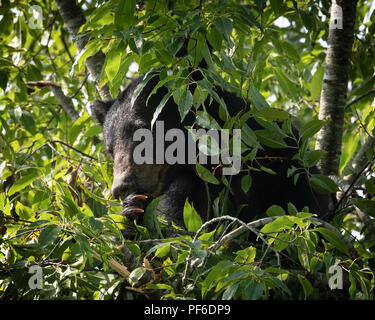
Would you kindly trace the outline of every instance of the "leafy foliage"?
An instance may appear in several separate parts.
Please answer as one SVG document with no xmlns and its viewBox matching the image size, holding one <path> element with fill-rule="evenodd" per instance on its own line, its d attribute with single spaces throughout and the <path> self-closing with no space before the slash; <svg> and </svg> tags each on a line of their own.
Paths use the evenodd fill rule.
<svg viewBox="0 0 375 320">
<path fill-rule="evenodd" d="M 106 56 L 100 79 L 100 85 L 108 84 L 112 96 L 116 96 L 129 77 L 154 70 L 160 80 L 158 86 L 166 85 L 170 90 L 157 108 L 153 123 L 169 98 L 173 98 L 183 119 L 190 110 L 196 112 L 196 124 L 204 128 L 220 128 L 201 105 L 208 98 L 218 102 L 225 129 L 242 128 L 242 169 L 250 174 L 241 180 L 244 192 L 252 187 L 251 173 L 255 170 L 275 175 L 272 170 L 262 165 L 257 156 L 261 143 L 274 148 L 287 148 L 286 139 L 296 140 L 300 145 L 296 158 L 301 164 L 288 172 L 296 181 L 300 175 L 309 175 L 312 186 L 327 194 L 340 189 L 330 177 L 308 173 L 323 155 L 323 151 L 313 150 L 315 134 L 326 124 L 316 118 L 324 69 L 323 62 L 328 31 L 329 1 L 172 1 L 80 1 L 87 21 L 81 28 L 78 37 L 88 34 L 90 38 L 84 50 L 79 53 L 53 1 L 32 1 L 42 10 L 42 28 L 35 27 L 29 1 L 2 1 L 0 12 L 0 92 L 1 126 L 0 137 L 0 298 L 8 299 L 137 299 L 142 296 L 169 299 L 321 299 L 328 298 L 373 299 L 374 248 L 375 186 L 373 174 L 373 149 L 366 153 L 370 170 L 358 176 L 359 188 L 352 189 L 350 202 L 341 202 L 337 215 L 330 223 L 322 224 L 307 212 L 298 212 L 291 202 L 287 211 L 277 206 L 269 207 L 264 218 L 245 228 L 241 221 L 221 215 L 232 210 L 224 206 L 226 189 L 213 202 L 214 223 L 204 224 L 188 200 L 184 210 L 187 232 L 175 226 L 166 225 L 156 212 L 158 198 L 147 207 L 142 226 L 135 224 L 120 215 L 121 204 L 111 197 L 112 166 L 99 139 L 101 128 L 93 122 L 86 107 L 97 95 L 94 83 L 87 73 L 84 61 L 102 49 Z M 362 0 L 358 3 L 355 47 L 353 51 L 349 98 L 352 102 L 346 109 L 340 173 L 342 177 L 356 171 L 350 164 L 367 137 L 374 134 L 375 114 L 373 110 L 375 13 L 368 14 L 372 1 Z M 228 108 L 213 89 L 214 83 L 251 101 L 252 108 L 230 119 L 227 114 Z M 80 115 L 77 121 L 72 120 L 59 104 L 46 81 L 59 85 Z M 43 268 L 43 289 L 31 289 L 28 268 L 34 264 Z M 196 171 L 206 183 L 229 185 L 224 176 L 221 180 L 203 166 L 197 165 Z M 333 266 L 343 272 L 343 289 L 329 290 L 328 284 Z M 265 128 L 254 131 L 244 123 L 250 117 L 255 117 Z M 291 128 L 297 118 L 300 124 L 299 138 Z M 124 256 L 124 245 L 135 260 L 130 263 Z M 172 230 L 174 237 L 162 237 L 162 230 Z M 194 71 L 203 73 L 202 80 L 194 80 Z M 280 17 L 287 19 L 289 26 L 279 26 Z M 188 88 L 193 82 L 199 84 L 193 93 Z M 244 234 L 230 237 L 242 227 Z M 129 268 L 122 272 L 115 264 Z M 354 208 L 361 210 L 362 220 Z M 249 233 L 256 238 L 249 242 Z M 126 238 L 120 230 L 127 230 Z"/>
</svg>

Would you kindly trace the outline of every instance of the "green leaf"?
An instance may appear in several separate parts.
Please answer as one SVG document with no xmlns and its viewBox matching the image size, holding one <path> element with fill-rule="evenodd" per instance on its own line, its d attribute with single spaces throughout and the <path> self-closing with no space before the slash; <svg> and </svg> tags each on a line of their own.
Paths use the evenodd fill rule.
<svg viewBox="0 0 375 320">
<path fill-rule="evenodd" d="M 288 57 L 293 59 L 297 61 L 301 60 L 300 59 L 300 55 L 293 45 L 289 42 L 287 41 L 284 41 L 280 42 L 280 44 L 282 47 L 284 52 Z"/>
<path fill-rule="evenodd" d="M 351 203 L 352 203 L 367 215 L 374 217 L 375 217 L 375 200 L 365 199 L 355 198 L 349 199 Z"/>
<path fill-rule="evenodd" d="M 235 262 L 242 264 L 247 264 L 252 263 L 255 261 L 256 253 L 256 248 L 251 246 L 247 248 L 242 250 L 237 251 L 236 254 Z"/>
<path fill-rule="evenodd" d="M 153 117 L 151 123 L 151 128 L 152 130 L 153 126 L 157 119 L 159 115 L 162 111 L 165 105 L 169 99 L 172 95 L 172 93 L 174 92 L 170 91 L 168 93 L 164 95 L 164 96 L 157 107 L 156 108 L 154 112 Z"/>
<path fill-rule="evenodd" d="M 0 88 L 2 88 L 5 92 L 6 86 L 7 88 L 8 77 L 7 73 L 4 70 L 0 69 Z"/>
<path fill-rule="evenodd" d="M 283 139 L 281 135 L 279 135 L 275 132 L 270 132 L 269 130 L 265 129 L 259 129 L 261 130 L 256 130 L 255 133 L 257 137 L 260 142 L 261 143 L 269 147 L 274 148 L 279 148 L 284 149 L 282 148 L 287 148 L 288 146 Z"/>
<path fill-rule="evenodd" d="M 145 288 L 145 289 L 168 290 L 172 292 L 174 291 L 174 288 L 172 286 L 162 283 L 148 283 Z"/>
<path fill-rule="evenodd" d="M 215 50 L 220 51 L 222 42 L 223 40 L 222 33 L 220 32 L 215 28 L 211 28 L 207 33 L 206 37 L 210 44 L 213 48 Z"/>
<path fill-rule="evenodd" d="M 349 272 L 349 277 L 350 285 L 349 289 L 350 299 L 355 299 L 355 296 L 357 292 L 356 279 L 355 275 L 357 274 L 351 270 Z"/>
<path fill-rule="evenodd" d="M 208 91 L 213 99 L 225 110 L 226 115 L 229 115 L 228 109 L 225 102 L 223 98 L 219 96 L 217 92 L 214 90 L 213 89 L 213 85 L 207 79 L 203 79 L 199 81 L 198 80 L 198 85 L 203 89 Z"/>
<path fill-rule="evenodd" d="M 281 251 L 285 249 L 290 246 L 289 241 L 290 243 L 293 239 L 293 236 L 289 233 L 280 233 L 275 237 L 278 238 L 274 240 L 273 244 L 272 244 L 274 249 L 280 252 Z"/>
<path fill-rule="evenodd" d="M 312 167 L 316 165 L 317 163 L 327 152 L 323 150 L 313 150 L 305 152 L 304 157 L 304 163 L 306 167 Z"/>
<path fill-rule="evenodd" d="M 303 24 L 306 28 L 308 31 L 312 31 L 313 27 L 313 23 L 314 23 L 310 13 L 307 11 L 300 10 L 299 12 L 300 14 L 301 19 Z"/>
<path fill-rule="evenodd" d="M 134 285 L 140 280 L 147 270 L 146 268 L 142 267 L 138 267 L 131 272 L 129 276 L 129 282 L 132 286 Z"/>
<path fill-rule="evenodd" d="M 121 59 L 122 51 L 121 51 L 116 48 L 114 48 L 107 53 L 105 63 L 105 72 L 109 81 L 112 82 L 116 76 L 120 68 Z"/>
<path fill-rule="evenodd" d="M 209 114 L 205 111 L 197 111 L 196 114 L 196 122 L 200 127 L 208 129 L 214 129 L 219 130 L 221 129 L 219 125 L 215 119 Z"/>
<path fill-rule="evenodd" d="M 58 225 L 52 224 L 51 224 L 42 230 L 38 239 L 39 245 L 42 247 L 46 247 L 50 244 L 54 242 L 56 240 L 60 233 L 61 229 Z"/>
<path fill-rule="evenodd" d="M 244 176 L 243 176 L 241 180 L 241 187 L 245 194 L 246 193 L 247 193 L 251 187 L 252 183 L 252 178 L 249 174 Z"/>
<path fill-rule="evenodd" d="M 232 33 L 233 25 L 232 21 L 227 18 L 222 17 L 218 17 L 215 21 L 215 23 L 214 23 L 217 30 L 223 34 L 225 38 L 229 39 Z"/>
<path fill-rule="evenodd" d="M 286 293 L 290 296 L 292 296 L 292 292 L 290 290 L 281 280 L 275 277 L 272 277 L 270 278 L 273 283 L 280 288 Z"/>
<path fill-rule="evenodd" d="M 338 191 L 338 187 L 334 181 L 330 178 L 327 176 L 320 174 L 315 174 L 311 176 L 310 181 L 311 184 L 314 189 L 320 193 L 325 194 L 329 194 Z"/>
<path fill-rule="evenodd" d="M 276 17 L 280 16 L 284 12 L 283 5 L 283 0 L 270 0 L 271 7 L 274 12 L 275 12 Z"/>
<path fill-rule="evenodd" d="M 169 254 L 170 250 L 170 243 L 168 243 L 163 246 L 157 249 L 155 253 L 155 257 L 159 257 L 160 258 L 164 257 Z"/>
<path fill-rule="evenodd" d="M 188 201 L 188 199 L 186 199 L 184 207 L 183 215 L 184 221 L 186 227 L 189 232 L 195 232 L 200 228 L 202 224 L 202 220 L 201 218 L 193 206 Z"/>
<path fill-rule="evenodd" d="M 202 283 L 202 298 L 204 299 L 206 294 L 216 283 L 222 276 L 222 265 L 226 262 L 224 261 L 220 261 L 220 262 L 211 268 L 211 269 Z"/>
<path fill-rule="evenodd" d="M 217 179 L 208 169 L 201 165 L 197 162 L 195 166 L 196 171 L 198 174 L 200 178 L 209 183 L 215 184 L 219 184 L 220 183 Z"/>
<path fill-rule="evenodd" d="M 34 181 L 39 178 L 40 178 L 40 175 L 37 173 L 33 173 L 28 175 L 27 175 L 16 181 L 11 187 L 8 192 L 8 196 L 10 196 L 19 191 L 20 191 L 29 185 Z"/>
<path fill-rule="evenodd" d="M 131 110 L 135 102 L 143 90 L 146 86 L 149 81 L 156 76 L 158 75 L 154 73 L 149 72 L 151 73 L 147 74 L 137 86 L 135 89 L 131 98 L 130 104 L 130 108 Z"/>
<path fill-rule="evenodd" d="M 271 217 L 272 216 L 281 216 L 285 215 L 285 210 L 281 207 L 277 205 L 273 205 L 269 207 L 266 212 L 267 216 Z"/>
<path fill-rule="evenodd" d="M 165 247 L 168 243 L 169 245 L 169 242 L 165 243 L 161 243 L 156 245 L 151 248 L 146 252 L 145 257 L 147 257 L 152 253 L 156 251 L 161 248 Z"/>
<path fill-rule="evenodd" d="M 263 283 L 261 282 L 257 282 L 252 280 L 244 289 L 245 298 L 248 300 L 256 300 L 260 299 L 263 295 L 263 294 L 265 287 Z"/>
<path fill-rule="evenodd" d="M 297 85 L 290 81 L 287 76 L 285 76 L 279 68 L 274 68 L 275 75 L 280 85 L 281 90 L 283 91 L 284 95 L 295 101 L 297 101 L 299 92 Z"/>
<path fill-rule="evenodd" d="M 173 91 L 173 97 L 175 101 L 178 106 L 179 114 L 180 112 L 181 122 L 182 122 L 189 111 L 193 104 L 193 97 L 191 92 L 188 87 L 181 87 Z"/>
<path fill-rule="evenodd" d="M 299 282 L 301 283 L 304 293 L 304 299 L 306 299 L 312 294 L 313 290 L 313 288 L 310 282 L 304 276 L 298 275 Z"/>
<path fill-rule="evenodd" d="M 37 243 L 16 244 L 14 244 L 10 243 L 11 247 L 19 254 L 24 258 L 28 258 L 28 257 L 32 256 L 36 257 L 42 254 L 42 251 Z"/>
<path fill-rule="evenodd" d="M 316 119 L 314 119 L 310 121 L 303 125 L 300 131 L 300 138 L 304 141 L 305 141 L 309 138 L 313 137 L 325 124 L 325 121 L 320 120 Z"/>
<path fill-rule="evenodd" d="M 245 123 L 242 128 L 241 133 L 241 138 L 244 143 L 251 147 L 258 147 L 259 145 L 258 139 L 256 135 L 252 129 Z"/>
<path fill-rule="evenodd" d="M 77 63 L 78 67 L 78 70 L 83 70 L 83 65 L 84 67 L 85 60 L 94 55 L 98 52 L 101 48 L 100 44 L 96 38 L 95 40 L 88 41 L 88 43 L 82 51 L 80 51 L 75 63 Z"/>
<path fill-rule="evenodd" d="M 282 216 L 271 222 L 265 225 L 260 231 L 263 233 L 272 233 L 281 231 L 287 229 L 291 229 L 295 222 L 290 220 L 288 217 L 289 216 Z"/>
<path fill-rule="evenodd" d="M 296 215 L 298 212 L 297 208 L 295 207 L 293 203 L 289 202 L 288 203 L 287 208 L 289 216 L 290 215 Z"/>
<path fill-rule="evenodd" d="M 90 120 L 89 114 L 85 113 L 77 119 L 71 127 L 69 131 L 69 140 L 73 145 L 75 141 L 76 141 L 79 134 L 83 131 L 85 126 Z"/>
<path fill-rule="evenodd" d="M 98 136 L 102 131 L 102 127 L 98 125 L 95 125 L 90 127 L 86 130 L 85 135 L 86 137 L 90 138 L 96 136 Z"/>
<path fill-rule="evenodd" d="M 222 300 L 228 300 L 232 299 L 235 294 L 237 291 L 239 284 L 240 283 L 236 282 L 228 287 L 224 292 L 222 298 Z"/>
<path fill-rule="evenodd" d="M 311 99 L 315 100 L 319 98 L 321 93 L 322 86 L 324 73 L 324 67 L 322 64 L 315 72 L 310 82 L 310 83 L 307 84 L 307 88 L 308 88 L 311 94 Z"/>
<path fill-rule="evenodd" d="M 220 153 L 220 149 L 218 141 L 215 137 L 208 134 L 204 134 L 196 137 L 199 137 L 198 144 L 198 148 L 201 153 L 208 156 L 218 156 Z M 194 136 L 193 133 L 192 136 Z"/>
<path fill-rule="evenodd" d="M 367 191 L 368 192 L 374 195 L 375 193 L 375 178 L 371 178 L 371 179 L 365 181 L 365 187 Z M 0 171 L 1 172 L 1 169 Z M 1 173 L 0 174 L 1 176 Z"/>
<path fill-rule="evenodd" d="M 361 134 L 353 134 L 351 131 L 348 135 L 347 139 L 344 138 L 346 141 L 343 143 L 343 147 L 342 152 L 340 159 L 340 172 L 342 172 L 345 167 L 352 158 L 358 147 L 361 138 Z"/>
<path fill-rule="evenodd" d="M 266 121 L 275 121 L 280 122 L 285 121 L 291 117 L 291 115 L 286 111 L 280 109 L 272 108 L 264 108 L 257 110 L 254 114 L 254 116 L 258 117 Z"/>
<path fill-rule="evenodd" d="M 262 166 L 260 166 L 260 169 L 265 172 L 269 174 L 276 175 L 278 174 L 275 172 L 275 171 L 270 168 Z"/>
<path fill-rule="evenodd" d="M 207 43 L 206 39 L 203 35 L 199 34 L 198 39 L 197 45 L 197 49 L 196 50 L 200 52 L 208 65 L 213 68 L 214 68 L 214 64 L 212 60 L 210 51 L 207 45 Z"/>
<path fill-rule="evenodd" d="M 160 72 L 159 77 L 160 80 L 159 81 L 155 86 L 147 98 L 146 103 L 146 107 L 148 104 L 148 102 L 152 95 L 156 93 L 158 89 L 165 85 L 165 86 L 169 88 L 173 86 L 174 82 L 179 79 L 182 79 L 180 75 L 182 72 L 183 71 L 179 71 L 177 75 L 172 75 L 164 77 L 162 72 Z"/>
<path fill-rule="evenodd" d="M 323 235 L 326 239 L 328 241 L 333 245 L 341 252 L 347 255 L 348 256 L 350 256 L 349 250 L 344 241 L 337 235 L 332 231 L 326 228 L 320 227 L 316 228 L 315 227 L 314 231 L 317 231 Z"/>
<path fill-rule="evenodd" d="M 250 85 L 250 89 L 249 91 L 251 99 L 256 109 L 259 110 L 263 108 L 267 108 L 271 107 L 269 105 L 262 94 L 259 91 L 253 84 Z"/>
<path fill-rule="evenodd" d="M 124 1 L 118 1 L 118 5 L 116 10 L 115 13 L 115 17 L 114 21 L 115 25 L 119 26 L 126 29 L 127 28 L 131 26 L 136 20 L 134 14 L 136 10 L 136 0 L 128 0 Z"/>
<path fill-rule="evenodd" d="M 157 208 L 161 199 L 162 199 L 162 196 L 152 200 L 151 202 L 146 208 L 145 212 L 143 216 L 143 225 L 148 228 L 150 232 L 154 232 L 157 234 L 154 236 L 158 236 L 162 237 L 162 235 L 159 222 L 157 218 Z"/>
<path fill-rule="evenodd" d="M 197 86 L 194 91 L 193 98 L 193 102 L 195 109 L 197 109 L 202 105 L 204 104 L 205 100 L 206 100 L 208 95 L 208 91 L 207 90 L 203 90 L 198 86 Z"/>
</svg>

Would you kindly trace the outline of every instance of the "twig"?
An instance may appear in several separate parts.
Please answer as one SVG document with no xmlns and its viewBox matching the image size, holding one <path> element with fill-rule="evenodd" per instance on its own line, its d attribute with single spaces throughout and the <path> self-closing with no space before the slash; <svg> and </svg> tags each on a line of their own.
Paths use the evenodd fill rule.
<svg viewBox="0 0 375 320">
<path fill-rule="evenodd" d="M 87 157 L 92 160 L 97 161 L 99 160 L 97 159 L 96 158 L 89 155 L 77 149 L 62 141 L 58 140 L 53 140 L 48 142 L 53 143 L 58 143 L 63 145 L 86 157 Z"/>
<path fill-rule="evenodd" d="M 232 221 L 232 223 L 236 222 L 242 225 L 240 227 L 234 231 L 241 229 L 239 228 L 244 228 L 244 231 L 249 230 L 257 235 L 265 244 L 269 245 L 268 241 L 262 237 L 259 231 L 254 228 L 250 223 L 247 224 L 239 219 L 232 216 L 223 216 L 214 218 L 209 221 L 205 222 L 198 230 L 193 240 L 194 243 L 204 228 L 205 228 L 211 224 L 224 220 L 228 220 Z M 186 280 L 187 276 L 190 272 L 190 270 L 194 268 L 197 264 L 197 263 L 201 263 L 200 259 L 197 259 L 191 263 L 192 264 L 187 263 L 183 274 L 182 283 L 184 284 Z M 223 236 L 213 245 L 208 249 L 212 252 L 216 251 L 223 243 L 229 240 L 225 240 L 229 234 L 233 234 L 233 231 L 225 236 Z M 271 245 L 271 249 L 275 252 L 279 264 L 279 260 L 280 262 L 279 254 Z M 190 249 L 188 259 L 190 259 L 192 249 Z"/>
<path fill-rule="evenodd" d="M 139 245 L 144 244 L 148 244 L 159 243 L 159 244 L 164 242 L 166 243 L 173 242 L 174 239 L 173 238 L 170 238 L 166 239 L 152 239 L 142 240 L 134 241 L 126 240 L 122 243 L 127 244 L 137 244 Z M 178 240 L 178 238 L 175 239 Z"/>
<path fill-rule="evenodd" d="M 146 293 L 141 289 L 133 287 L 131 287 L 127 286 L 126 288 L 125 286 L 125 289 L 134 291 L 143 295 L 149 300 L 153 299 Z"/>
<path fill-rule="evenodd" d="M 47 86 L 61 88 L 61 85 L 52 81 L 30 81 L 26 82 L 26 85 L 32 86 L 36 86 L 42 88 Z"/>
<path fill-rule="evenodd" d="M 74 59 L 71 54 L 69 50 L 68 46 L 63 35 L 61 35 L 61 40 L 63 44 L 64 48 L 67 53 L 72 64 L 74 63 Z M 62 32 L 62 29 L 61 30 Z"/>
<path fill-rule="evenodd" d="M 68 98 L 71 99 L 75 98 L 75 97 L 80 91 L 85 84 L 88 78 L 88 74 L 87 72 L 84 79 L 78 88 L 73 95 Z"/>
<path fill-rule="evenodd" d="M 369 165 L 371 165 L 371 162 L 366 162 L 364 166 L 355 174 L 353 178 L 351 178 L 351 182 L 349 186 L 344 192 L 340 198 L 333 211 L 331 212 L 335 212 L 340 206 L 348 194 L 350 190 L 352 190 L 356 184 L 358 180 Z M 327 216 L 328 215 L 324 215 L 323 218 Z"/>
<path fill-rule="evenodd" d="M 352 105 L 358 102 L 362 99 L 373 93 L 375 93 L 375 88 L 374 88 L 370 90 L 366 93 L 353 100 L 347 104 L 345 108 L 349 108 Z"/>
<path fill-rule="evenodd" d="M 45 144 L 47 145 L 55 152 L 62 157 L 72 165 L 74 166 L 74 164 L 69 157 L 65 156 L 58 151 L 52 144 L 50 141 Z"/>
<path fill-rule="evenodd" d="M 358 113 L 357 108 L 354 107 L 354 110 L 356 114 L 357 118 L 360 123 L 360 124 L 369 137 L 373 137 L 371 133 L 369 132 L 367 127 L 363 122 L 361 119 L 361 118 Z"/>
<path fill-rule="evenodd" d="M 1 216 L 0 214 L 0 220 L 3 219 L 9 219 L 14 221 L 18 223 L 18 222 L 31 223 L 33 222 L 27 220 L 17 219 L 13 217 L 9 216 Z"/>
<path fill-rule="evenodd" d="M 349 250 L 350 254 L 354 252 L 354 247 L 346 237 L 342 235 L 340 231 L 335 227 L 327 222 L 320 219 L 311 216 L 308 220 L 309 220 L 315 225 L 321 225 L 335 233 L 340 239 L 344 241 Z M 215 243 L 213 246 L 215 250 L 224 243 L 242 234 L 248 230 L 243 224 L 242 226 L 233 231 L 225 236 L 223 238 L 220 242 Z M 264 218 L 247 223 L 247 226 L 253 229 L 266 224 L 273 221 L 280 217 L 278 216 Z M 282 241 L 282 238 L 277 240 Z"/>
</svg>

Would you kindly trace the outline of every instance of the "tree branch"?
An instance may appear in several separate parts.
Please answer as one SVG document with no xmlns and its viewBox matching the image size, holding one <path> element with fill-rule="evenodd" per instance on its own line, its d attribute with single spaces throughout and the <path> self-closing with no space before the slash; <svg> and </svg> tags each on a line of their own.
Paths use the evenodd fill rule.
<svg viewBox="0 0 375 320">
<path fill-rule="evenodd" d="M 66 97 L 61 88 L 61 87 L 54 86 L 50 86 L 50 88 L 58 102 L 67 113 L 72 120 L 75 121 L 79 118 L 79 115 L 75 109 L 71 100 L 67 97 Z"/>
<path fill-rule="evenodd" d="M 358 0 L 344 0 L 340 1 L 335 1 L 342 9 L 343 29 L 333 28 L 329 28 L 327 54 L 326 54 L 324 75 L 320 103 L 319 119 L 326 121 L 330 120 L 318 133 L 317 137 L 316 148 L 327 152 L 318 164 L 319 169 L 326 175 L 337 175 L 338 173 L 341 151 L 344 117 L 347 95 L 347 89 L 354 34 L 354 29 L 356 13 L 356 7 Z M 338 18 L 331 13 L 331 22 Z"/>
<path fill-rule="evenodd" d="M 80 7 L 77 5 L 75 0 L 55 0 L 55 2 L 62 18 L 67 26 L 69 33 L 76 39 L 76 43 L 79 50 L 83 50 L 89 39 L 89 35 L 83 35 L 85 36 L 78 35 L 79 28 L 87 21 Z M 93 56 L 87 59 L 86 60 L 86 65 L 88 69 L 96 84 L 97 89 L 100 95 L 103 100 L 111 100 L 111 95 L 109 89 L 107 85 L 100 87 L 100 77 L 102 68 L 104 64 L 105 58 L 104 53 L 100 50 Z"/>
<path fill-rule="evenodd" d="M 345 108 L 349 108 L 352 105 L 356 103 L 370 95 L 374 93 L 375 93 L 375 88 L 374 88 L 370 90 L 366 93 L 356 98 L 349 103 L 347 104 Z"/>
<path fill-rule="evenodd" d="M 25 83 L 29 86 L 36 86 L 42 88 L 47 86 L 61 88 L 61 85 L 52 81 L 29 81 Z"/>
<path fill-rule="evenodd" d="M 60 84 L 50 81 L 30 81 L 25 83 L 30 86 L 36 86 L 41 88 L 46 87 L 48 86 L 51 90 L 61 107 L 66 111 L 68 115 L 72 120 L 72 121 L 76 121 L 79 117 L 79 115 L 77 111 L 76 111 L 70 98 L 66 97 L 61 88 Z"/>
<path fill-rule="evenodd" d="M 221 240 L 217 242 L 212 246 L 215 250 L 219 247 L 224 243 L 230 240 L 239 236 L 245 232 L 249 230 L 253 230 L 259 227 L 271 222 L 280 217 L 278 216 L 264 218 L 250 222 L 245 225 L 242 225 L 236 229 L 224 236 Z M 354 248 L 350 241 L 345 237 L 341 233 L 339 230 L 327 222 L 310 216 L 309 220 L 315 225 L 321 225 L 335 233 L 339 238 L 343 240 L 348 247 L 350 253 L 354 252 Z M 219 217 L 222 218 L 224 217 Z"/>
</svg>

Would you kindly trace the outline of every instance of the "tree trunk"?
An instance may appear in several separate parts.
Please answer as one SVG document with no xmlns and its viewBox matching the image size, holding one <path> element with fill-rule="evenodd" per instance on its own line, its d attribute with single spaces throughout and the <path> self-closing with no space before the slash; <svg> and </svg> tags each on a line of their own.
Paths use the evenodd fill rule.
<svg viewBox="0 0 375 320">
<path fill-rule="evenodd" d="M 77 36 L 79 29 L 86 21 L 86 19 L 80 7 L 77 5 L 75 0 L 55 0 L 58 9 L 61 16 L 67 26 L 69 32 L 73 37 Z M 100 87 L 100 78 L 101 72 L 105 59 L 104 53 L 100 49 L 95 55 L 91 57 L 86 60 L 86 65 L 91 75 L 94 79 L 98 90 L 100 95 L 103 100 L 111 100 L 111 95 L 109 89 L 107 85 Z M 83 50 L 88 41 L 89 36 L 85 36 L 83 37 L 78 37 L 76 41 L 79 50 Z"/>
<path fill-rule="evenodd" d="M 340 24 L 336 15 L 331 13 L 331 20 L 328 38 L 328 44 L 320 103 L 319 119 L 329 121 L 319 132 L 317 138 L 316 149 L 325 150 L 327 153 L 321 160 L 318 165 L 322 173 L 328 175 L 338 175 L 341 152 L 341 147 L 345 109 L 347 102 L 347 89 L 354 33 L 357 0 L 333 0 L 331 8 L 338 4 L 342 10 L 342 28 L 339 30 Z"/>
</svg>

